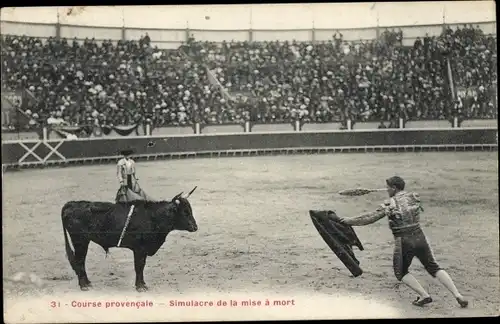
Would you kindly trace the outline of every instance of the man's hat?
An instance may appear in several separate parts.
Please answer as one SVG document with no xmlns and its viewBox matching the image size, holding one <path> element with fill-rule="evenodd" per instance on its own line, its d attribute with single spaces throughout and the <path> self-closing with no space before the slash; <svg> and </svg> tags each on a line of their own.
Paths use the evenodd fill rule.
<svg viewBox="0 0 500 324">
<path fill-rule="evenodd" d="M 121 150 L 120 153 L 121 155 L 125 155 L 125 156 L 133 154 L 133 150 L 131 149 L 123 149 L 125 150 Z"/>
<path fill-rule="evenodd" d="M 397 176 L 393 176 L 393 177 L 386 179 L 386 183 L 391 187 L 394 187 L 398 189 L 399 190 L 404 190 L 405 186 L 405 182 L 401 177 Z"/>
</svg>

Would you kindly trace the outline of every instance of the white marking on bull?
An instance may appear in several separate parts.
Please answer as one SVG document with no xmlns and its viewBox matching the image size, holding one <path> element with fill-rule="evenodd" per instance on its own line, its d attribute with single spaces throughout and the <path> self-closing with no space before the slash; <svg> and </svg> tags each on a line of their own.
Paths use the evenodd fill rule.
<svg viewBox="0 0 500 324">
<path fill-rule="evenodd" d="M 126 222 L 123 229 L 118 242 L 117 247 L 120 247 L 122 239 L 123 239 L 126 229 L 127 228 L 132 214 L 134 210 L 135 205 L 132 205 L 129 212 L 127 216 Z"/>
</svg>

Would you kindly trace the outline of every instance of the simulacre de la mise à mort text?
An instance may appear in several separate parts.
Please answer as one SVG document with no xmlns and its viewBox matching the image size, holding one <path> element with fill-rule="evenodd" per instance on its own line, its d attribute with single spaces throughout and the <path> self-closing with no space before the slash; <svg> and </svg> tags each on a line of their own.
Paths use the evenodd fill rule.
<svg viewBox="0 0 500 324">
<path fill-rule="evenodd" d="M 87 308 L 91 309 L 100 308 L 108 309 L 125 308 L 135 308 L 139 309 L 144 308 L 151 308 L 156 306 L 167 307 L 253 307 L 296 306 L 296 303 L 294 299 L 285 300 L 281 299 L 260 299 L 256 300 L 252 299 L 244 300 L 222 299 L 216 299 L 214 300 L 170 300 L 167 302 L 156 303 L 150 300 L 127 301 L 111 300 L 94 301 L 90 300 L 74 300 L 70 302 L 52 301 L 49 303 L 51 308 L 60 308 L 64 307 L 77 308 Z"/>
</svg>

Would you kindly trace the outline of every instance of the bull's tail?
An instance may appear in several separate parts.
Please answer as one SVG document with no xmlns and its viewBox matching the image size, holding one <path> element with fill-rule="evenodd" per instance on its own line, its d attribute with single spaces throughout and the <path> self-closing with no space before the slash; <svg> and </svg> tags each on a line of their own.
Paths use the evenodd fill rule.
<svg viewBox="0 0 500 324">
<path fill-rule="evenodd" d="M 61 221 L 62 219 L 62 225 L 65 243 L 66 256 L 73 270 L 76 271 L 75 253 L 74 252 L 71 247 L 69 242 L 70 238 L 68 237 L 68 233 L 66 228 L 64 224 L 64 217 L 65 207 L 63 207 L 62 211 L 62 215 Z"/>
</svg>

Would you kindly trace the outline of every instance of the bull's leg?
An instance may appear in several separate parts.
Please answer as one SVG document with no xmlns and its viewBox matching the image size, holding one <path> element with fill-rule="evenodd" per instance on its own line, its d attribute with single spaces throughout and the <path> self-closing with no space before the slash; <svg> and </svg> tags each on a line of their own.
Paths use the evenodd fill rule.
<svg viewBox="0 0 500 324">
<path fill-rule="evenodd" d="M 135 286 L 137 291 L 139 292 L 143 292 L 148 290 L 148 288 L 145 283 L 144 280 L 144 274 L 143 274 L 147 256 L 146 252 L 143 251 L 139 249 L 133 251 L 134 253 L 134 264 L 136 275 Z"/>
<path fill-rule="evenodd" d="M 88 278 L 86 272 L 85 266 L 85 262 L 87 254 L 90 241 L 88 239 L 81 237 L 75 238 L 73 240 L 73 244 L 75 251 L 75 259 L 78 279 L 80 288 L 85 291 L 91 287 L 91 283 Z"/>
</svg>

